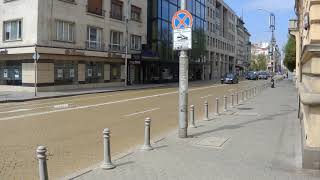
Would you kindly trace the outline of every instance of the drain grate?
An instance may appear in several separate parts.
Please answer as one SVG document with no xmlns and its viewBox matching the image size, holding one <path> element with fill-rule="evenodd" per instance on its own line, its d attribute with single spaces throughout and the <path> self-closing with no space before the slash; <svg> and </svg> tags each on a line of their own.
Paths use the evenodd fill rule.
<svg viewBox="0 0 320 180">
<path fill-rule="evenodd" d="M 254 108 L 236 108 L 239 110 L 252 110 Z"/>
<path fill-rule="evenodd" d="M 223 146 L 230 138 L 222 137 L 207 137 L 203 139 L 200 139 L 202 140 L 196 142 L 194 145 L 199 146 L 205 147 L 218 148 L 222 148 Z"/>
</svg>

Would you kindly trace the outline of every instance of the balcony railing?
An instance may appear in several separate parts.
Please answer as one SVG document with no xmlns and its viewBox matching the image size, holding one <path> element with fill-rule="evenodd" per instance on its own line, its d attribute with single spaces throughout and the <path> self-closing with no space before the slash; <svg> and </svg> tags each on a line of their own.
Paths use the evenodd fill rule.
<svg viewBox="0 0 320 180">
<path fill-rule="evenodd" d="M 119 15 L 118 15 L 112 11 L 110 11 L 110 18 L 115 19 L 121 21 L 125 21 L 125 16 Z"/>
<path fill-rule="evenodd" d="M 101 8 L 94 8 L 96 9 L 92 8 L 89 8 L 88 4 L 87 7 L 87 13 L 94 14 L 100 16 L 105 17 L 105 10 L 104 10 Z"/>
<path fill-rule="evenodd" d="M 109 49 L 107 49 L 111 52 L 119 52 L 124 53 L 126 50 L 125 46 L 124 46 L 117 44 L 109 44 Z"/>
<path fill-rule="evenodd" d="M 92 50 L 105 50 L 105 45 L 103 43 L 94 41 L 86 41 L 86 48 Z"/>
</svg>

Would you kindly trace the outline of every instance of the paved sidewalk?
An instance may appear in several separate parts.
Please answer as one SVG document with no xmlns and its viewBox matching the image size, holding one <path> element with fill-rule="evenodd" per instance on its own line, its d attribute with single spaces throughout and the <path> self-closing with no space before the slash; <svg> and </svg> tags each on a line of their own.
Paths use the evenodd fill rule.
<svg viewBox="0 0 320 180">
<path fill-rule="evenodd" d="M 155 88 L 169 86 L 166 84 L 142 84 L 140 85 L 133 85 L 125 87 L 123 86 L 110 87 L 102 88 L 84 89 L 78 90 L 54 91 L 56 92 L 38 92 L 36 97 L 35 95 L 34 97 L 34 92 L 29 92 L 7 91 L 1 91 L 0 94 L 0 103 L 3 102 L 20 102 L 34 100 L 53 98 L 64 97 L 80 95 L 89 94 L 101 93 L 110 92 L 120 91 L 131 90 L 135 90 L 151 88 Z"/>
<path fill-rule="evenodd" d="M 227 113 L 210 121 L 197 121 L 198 128 L 188 131 L 192 138 L 184 139 L 178 139 L 175 132 L 168 135 L 163 139 L 152 144 L 156 149 L 149 152 L 142 152 L 137 150 L 113 162 L 118 166 L 112 170 L 102 170 L 99 168 L 95 168 L 73 178 L 81 180 L 98 180 L 102 179 L 121 180 L 205 180 L 213 179 L 216 180 L 254 180 L 271 180 L 275 179 L 284 180 L 290 179 L 299 180 L 311 180 L 320 178 L 320 171 L 305 170 L 301 169 L 301 151 L 300 126 L 297 116 L 297 98 L 296 91 L 291 81 L 285 80 L 276 85 L 275 89 L 267 89 L 256 97 L 231 110 L 232 113 Z"/>
</svg>

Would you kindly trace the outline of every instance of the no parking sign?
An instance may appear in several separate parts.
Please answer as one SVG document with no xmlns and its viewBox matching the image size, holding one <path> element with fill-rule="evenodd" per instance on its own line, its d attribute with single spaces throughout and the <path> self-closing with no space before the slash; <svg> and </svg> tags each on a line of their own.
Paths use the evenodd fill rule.
<svg viewBox="0 0 320 180">
<path fill-rule="evenodd" d="M 173 37 L 173 50 L 187 50 L 192 49 L 192 27 L 193 19 L 191 14 L 186 10 L 178 10 L 174 15 L 172 19 Z"/>
</svg>

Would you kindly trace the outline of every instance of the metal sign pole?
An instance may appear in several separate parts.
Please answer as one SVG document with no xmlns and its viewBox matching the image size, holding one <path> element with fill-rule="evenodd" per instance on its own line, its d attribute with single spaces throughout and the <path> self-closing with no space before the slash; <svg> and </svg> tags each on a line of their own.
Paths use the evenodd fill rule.
<svg viewBox="0 0 320 180">
<path fill-rule="evenodd" d="M 180 50 L 179 63 L 179 130 L 178 135 L 179 133 L 179 138 L 187 138 L 188 117 L 188 60 L 187 51 L 183 50 L 181 52 Z M 186 0 L 181 0 L 181 10 L 187 9 L 186 8 Z"/>
<path fill-rule="evenodd" d="M 37 47 L 35 47 L 35 51 L 34 66 L 35 73 L 34 76 L 35 76 L 34 83 L 34 96 L 37 96 L 37 62 L 38 56 Z"/>
</svg>

